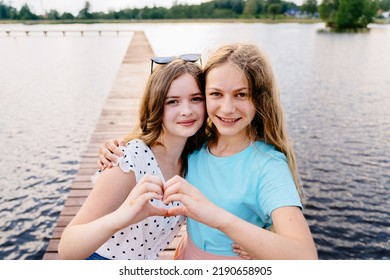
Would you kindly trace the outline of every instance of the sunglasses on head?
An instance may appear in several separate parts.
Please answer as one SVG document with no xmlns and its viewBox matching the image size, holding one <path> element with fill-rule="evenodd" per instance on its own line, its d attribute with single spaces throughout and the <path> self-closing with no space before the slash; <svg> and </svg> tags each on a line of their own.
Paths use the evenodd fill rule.
<svg viewBox="0 0 390 280">
<path fill-rule="evenodd" d="M 151 74 L 153 71 L 153 67 L 154 63 L 156 64 L 165 65 L 163 64 L 168 64 L 174 60 L 176 59 L 180 59 L 189 62 L 197 62 L 199 59 L 201 66 L 202 64 L 201 54 L 183 54 L 179 56 L 159 57 L 157 57 L 151 58 Z"/>
</svg>

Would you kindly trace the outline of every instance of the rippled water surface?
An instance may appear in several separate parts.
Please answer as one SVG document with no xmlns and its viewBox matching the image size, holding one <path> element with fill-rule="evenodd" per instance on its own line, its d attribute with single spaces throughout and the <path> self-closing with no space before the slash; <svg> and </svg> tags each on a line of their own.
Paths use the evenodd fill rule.
<svg viewBox="0 0 390 280">
<path fill-rule="evenodd" d="M 206 59 L 210 50 L 223 43 L 234 41 L 255 42 L 268 53 L 280 85 L 290 133 L 293 138 L 307 201 L 305 213 L 317 245 L 320 259 L 390 259 L 390 52 L 390 26 L 372 25 L 370 32 L 353 34 L 335 34 L 320 32 L 324 25 L 280 24 L 147 24 L 89 26 L 84 28 L 120 28 L 145 30 L 156 55 L 168 55 L 200 51 Z M 72 36 L 50 35 L 46 37 L 36 35 L 27 37 L 21 34 L 10 38 L 1 33 L 4 26 L 0 26 L 0 148 L 3 152 L 0 161 L 0 259 L 41 259 L 68 190 L 77 170 L 79 162 L 129 42 L 131 35 Z M 15 28 L 37 28 L 16 26 Z"/>
<path fill-rule="evenodd" d="M 0 147 L 2 154 L 0 161 L 0 259 L 38 259 L 42 258 L 68 190 L 77 171 L 81 157 L 93 131 L 104 101 L 109 92 L 131 37 L 131 32 L 125 36 L 112 36 L 99 37 L 92 34 L 83 36 L 77 35 L 63 36 L 59 34 L 51 34 L 47 37 L 37 34 L 27 37 L 21 33 L 10 38 L 2 35 L 0 30 Z"/>
</svg>

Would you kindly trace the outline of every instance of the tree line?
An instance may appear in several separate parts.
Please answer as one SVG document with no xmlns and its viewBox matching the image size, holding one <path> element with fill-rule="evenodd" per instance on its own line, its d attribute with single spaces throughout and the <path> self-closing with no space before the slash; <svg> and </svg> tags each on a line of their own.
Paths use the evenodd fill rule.
<svg viewBox="0 0 390 280">
<path fill-rule="evenodd" d="M 214 0 L 197 5 L 181 4 L 176 3 L 170 8 L 160 7 L 128 8 L 117 11 L 99 12 L 92 12 L 90 3 L 86 1 L 83 8 L 75 15 L 68 12 L 60 13 L 55 10 L 49 10 L 43 15 L 38 15 L 33 13 L 27 3 L 19 10 L 0 1 L 0 19 L 23 20 L 44 20 L 101 19 L 113 20 L 117 19 L 124 20 L 142 20 L 165 19 L 213 19 L 236 18 L 257 18 L 271 16 L 278 14 L 283 14 L 292 9 L 299 10 L 299 8 L 295 3 L 278 0 Z"/>
<path fill-rule="evenodd" d="M 171 8 L 159 7 L 129 8 L 116 11 L 112 10 L 107 12 L 92 12 L 91 4 L 86 1 L 84 7 L 75 15 L 68 12 L 60 13 L 55 10 L 49 10 L 43 15 L 38 15 L 32 12 L 30 8 L 27 4 L 23 5 L 20 10 L 5 4 L 0 0 L 0 19 L 5 20 L 142 20 L 185 19 L 221 19 L 254 18 L 274 18 L 289 15 L 293 16 L 298 14 L 305 17 L 319 16 L 326 21 L 328 26 L 335 29 L 358 28 L 363 28 L 373 21 L 374 17 L 379 9 L 385 10 L 390 10 L 390 0 L 322 0 L 321 4 L 318 4 L 317 0 L 304 0 L 303 4 L 299 6 L 293 2 L 289 2 L 281 0 L 214 0 L 196 5 L 182 4 L 175 3 Z"/>
</svg>

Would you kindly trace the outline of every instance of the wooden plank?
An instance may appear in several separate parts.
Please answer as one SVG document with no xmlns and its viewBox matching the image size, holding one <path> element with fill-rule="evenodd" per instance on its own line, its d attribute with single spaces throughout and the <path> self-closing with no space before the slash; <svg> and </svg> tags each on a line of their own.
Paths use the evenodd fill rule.
<svg viewBox="0 0 390 280">
<path fill-rule="evenodd" d="M 79 168 L 69 192 L 63 208 L 56 225 L 53 231 L 51 239 L 48 245 L 43 259 L 48 260 L 55 260 L 60 258 L 57 249 L 61 235 L 64 229 L 74 216 L 88 195 L 92 187 L 90 179 L 97 169 L 97 159 L 98 151 L 104 140 L 115 138 L 121 138 L 129 132 L 137 121 L 139 100 L 150 72 L 150 58 L 153 57 L 153 51 L 143 31 L 134 31 L 133 37 L 130 43 L 111 90 L 104 105 L 100 116 L 85 152 L 80 162 Z M 161 259 L 171 259 L 176 245 L 178 241 L 176 239 L 161 255 Z M 177 237 L 178 239 L 183 233 L 183 229 Z"/>
</svg>

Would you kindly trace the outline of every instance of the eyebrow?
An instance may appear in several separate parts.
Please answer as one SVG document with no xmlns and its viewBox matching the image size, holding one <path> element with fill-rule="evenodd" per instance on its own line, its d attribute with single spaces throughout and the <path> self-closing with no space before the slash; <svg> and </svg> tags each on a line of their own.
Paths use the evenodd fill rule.
<svg viewBox="0 0 390 280">
<path fill-rule="evenodd" d="M 206 91 L 211 90 L 221 91 L 223 90 L 218 87 L 208 87 L 207 86 Z M 236 92 L 244 90 L 248 90 L 248 87 L 242 87 L 240 88 L 235 89 L 232 91 Z"/>
<path fill-rule="evenodd" d="M 169 98 L 180 98 L 183 96 L 171 96 L 167 95 L 166 98 L 166 99 Z M 202 95 L 202 93 L 200 92 L 196 93 L 193 93 L 189 96 L 193 96 Z"/>
</svg>

